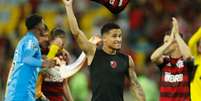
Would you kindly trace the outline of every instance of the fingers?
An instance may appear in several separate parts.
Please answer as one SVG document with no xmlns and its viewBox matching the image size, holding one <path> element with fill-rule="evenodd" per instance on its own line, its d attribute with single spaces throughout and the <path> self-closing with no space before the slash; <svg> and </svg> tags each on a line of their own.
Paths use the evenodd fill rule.
<svg viewBox="0 0 201 101">
<path fill-rule="evenodd" d="M 177 19 L 174 17 L 172 17 L 172 21 L 175 22 L 177 22 Z"/>
<path fill-rule="evenodd" d="M 172 30 L 172 34 L 178 34 L 179 32 L 178 22 L 176 18 L 174 17 L 172 17 L 172 23 L 173 25 Z"/>
<path fill-rule="evenodd" d="M 62 0 L 65 5 L 67 6 L 71 5 L 73 0 Z"/>
</svg>

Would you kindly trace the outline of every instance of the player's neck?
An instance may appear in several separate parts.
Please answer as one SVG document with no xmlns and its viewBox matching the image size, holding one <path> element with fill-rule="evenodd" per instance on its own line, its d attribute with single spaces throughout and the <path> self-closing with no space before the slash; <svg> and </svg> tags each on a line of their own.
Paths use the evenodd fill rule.
<svg viewBox="0 0 201 101">
<path fill-rule="evenodd" d="M 108 54 L 113 55 L 117 54 L 116 53 L 116 50 L 110 48 L 103 45 L 102 49 L 104 49 L 102 50 Z"/>
<path fill-rule="evenodd" d="M 33 29 L 34 30 L 30 30 L 28 31 L 34 33 L 34 34 L 38 40 L 40 36 L 39 37 L 38 31 L 37 31 Z"/>
</svg>

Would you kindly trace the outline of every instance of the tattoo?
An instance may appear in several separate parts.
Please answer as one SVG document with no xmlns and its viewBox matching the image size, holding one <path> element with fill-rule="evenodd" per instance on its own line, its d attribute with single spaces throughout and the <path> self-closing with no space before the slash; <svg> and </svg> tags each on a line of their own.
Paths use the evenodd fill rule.
<svg viewBox="0 0 201 101">
<path fill-rule="evenodd" d="M 142 88 L 137 79 L 136 73 L 130 68 L 129 69 L 129 73 L 131 84 L 131 90 L 133 91 L 131 91 L 136 97 L 138 101 L 145 101 L 145 97 L 144 92 Z"/>
</svg>

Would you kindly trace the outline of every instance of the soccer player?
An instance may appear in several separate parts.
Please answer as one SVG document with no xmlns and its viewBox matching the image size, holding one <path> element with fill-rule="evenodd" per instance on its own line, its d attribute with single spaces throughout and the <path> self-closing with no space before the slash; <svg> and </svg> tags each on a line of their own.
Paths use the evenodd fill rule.
<svg viewBox="0 0 201 101">
<path fill-rule="evenodd" d="M 123 96 L 124 79 L 127 77 L 131 80 L 131 90 L 133 94 L 135 94 L 136 97 L 138 101 L 145 101 L 145 98 L 144 93 L 140 85 L 137 80 L 137 77 L 134 71 L 134 63 L 131 57 L 123 54 L 118 51 L 121 47 L 122 39 L 122 32 L 121 28 L 117 25 L 113 23 L 109 23 L 105 24 L 101 30 L 102 38 L 103 45 L 101 49 L 97 49 L 96 45 L 93 44 L 89 42 L 84 34 L 80 29 L 74 15 L 72 4 L 73 0 L 62 0 L 65 5 L 66 10 L 68 17 L 68 22 L 72 33 L 79 45 L 81 49 L 85 52 L 87 59 L 87 63 L 89 66 L 90 76 L 92 83 L 92 101 L 124 101 Z"/>
<path fill-rule="evenodd" d="M 189 41 L 188 46 L 189 44 L 189 48 L 191 49 L 192 54 L 194 57 L 194 64 L 198 66 L 197 67 L 194 73 L 196 74 L 192 74 L 194 78 L 192 78 L 191 85 L 190 90 L 191 88 L 191 100 L 194 101 L 200 101 L 201 85 L 201 26 L 198 31 L 194 34 L 193 35 Z"/>
<path fill-rule="evenodd" d="M 48 99 L 51 101 L 64 101 L 63 97 L 64 98 L 68 101 L 72 101 L 72 99 L 67 81 L 67 79 L 62 78 L 58 76 L 50 76 L 52 75 L 48 76 L 43 75 L 43 69 L 40 74 L 37 82 L 36 91 L 36 96 L 38 101 L 42 100 L 46 100 Z M 50 44 L 50 51 L 46 54 L 48 59 L 53 59 L 54 57 L 58 57 L 65 65 L 69 63 L 69 54 L 64 48 L 65 31 L 59 28 L 55 28 L 51 31 Z M 50 69 L 54 69 L 55 71 L 55 72 L 60 69 L 59 64 L 53 68 L 48 68 Z M 47 53 L 48 52 L 43 52 L 46 53 Z M 44 46 L 43 48 L 45 48 Z M 48 51 L 47 49 L 46 51 Z"/>
<path fill-rule="evenodd" d="M 157 64 L 158 65 L 161 72 L 160 79 L 160 101 L 190 101 L 190 80 L 189 71 L 190 73 L 193 67 L 193 61 L 192 56 L 190 50 L 180 35 L 179 32 L 177 20 L 174 17 L 172 22 L 173 24 L 172 30 L 170 35 L 165 35 L 164 37 L 164 41 L 163 45 L 156 49 L 151 56 L 151 60 Z"/>
<path fill-rule="evenodd" d="M 44 35 L 45 27 L 44 21 L 43 20 L 41 16 L 37 15 L 30 15 L 26 20 L 26 26 L 28 30 L 28 31 L 25 36 L 21 39 L 17 46 L 15 50 L 14 56 L 11 69 L 10 70 L 8 78 L 6 91 L 5 96 L 5 101 L 35 101 L 35 87 L 38 74 L 42 66 L 43 67 L 47 67 L 54 66 L 54 61 L 45 60 L 43 61 L 42 62 L 41 51 L 39 46 L 39 42 L 42 42 L 47 40 L 48 39 L 46 35 Z M 39 40 L 40 37 L 44 37 L 43 40 Z"/>
<path fill-rule="evenodd" d="M 68 78 L 73 75 L 80 70 L 83 66 L 86 60 L 86 56 L 83 52 L 80 56 L 74 63 L 68 65 L 69 60 L 69 56 L 68 52 L 64 49 L 64 41 L 65 33 L 62 29 L 58 28 L 56 28 L 51 31 L 50 46 L 49 52 L 47 52 L 43 51 L 43 55 L 47 54 L 47 58 L 54 58 L 56 57 L 58 61 L 58 65 L 52 68 L 49 68 L 41 71 L 41 72 L 38 79 L 36 89 L 36 95 L 37 101 L 48 101 L 46 100 L 55 101 L 64 101 L 63 97 L 64 98 L 68 101 L 73 101 L 67 81 Z M 90 41 L 95 44 L 99 42 L 101 40 L 97 37 L 92 37 Z M 47 51 L 49 50 L 45 48 L 49 47 L 44 45 L 43 45 L 42 49 L 43 49 Z M 49 73 L 50 76 L 45 76 L 42 72 Z M 57 73 L 59 75 L 53 75 Z"/>
</svg>

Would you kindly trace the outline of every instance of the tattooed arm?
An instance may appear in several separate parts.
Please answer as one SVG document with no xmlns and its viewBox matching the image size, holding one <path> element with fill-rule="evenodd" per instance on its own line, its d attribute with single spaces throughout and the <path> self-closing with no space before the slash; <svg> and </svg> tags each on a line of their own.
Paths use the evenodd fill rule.
<svg viewBox="0 0 201 101">
<path fill-rule="evenodd" d="M 131 89 L 130 87 L 131 91 L 131 92 L 137 99 L 137 101 L 145 101 L 145 95 L 143 90 L 137 79 L 136 72 L 135 74 L 134 67 L 134 63 L 131 57 L 129 55 L 129 77 L 131 84 Z"/>
</svg>

